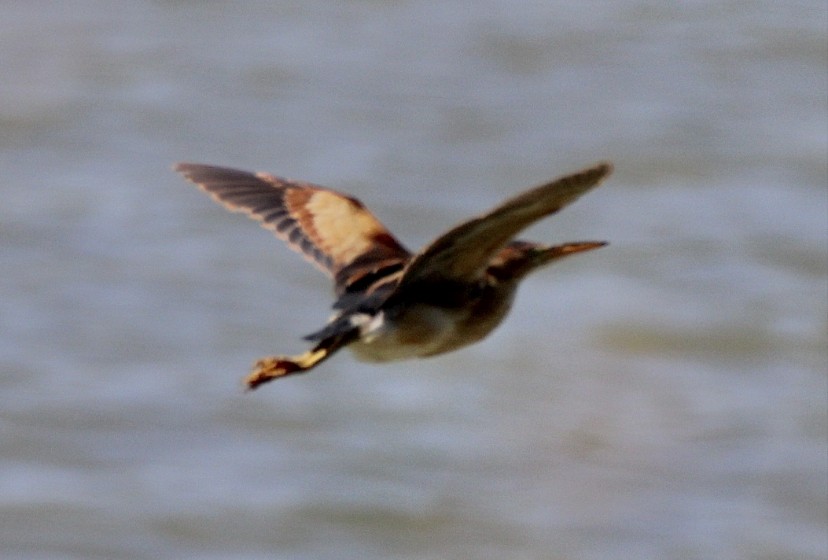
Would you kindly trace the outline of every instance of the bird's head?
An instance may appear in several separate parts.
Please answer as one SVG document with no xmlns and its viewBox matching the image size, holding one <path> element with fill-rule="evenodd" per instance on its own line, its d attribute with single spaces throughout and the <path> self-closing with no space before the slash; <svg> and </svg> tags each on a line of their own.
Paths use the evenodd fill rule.
<svg viewBox="0 0 828 560">
<path fill-rule="evenodd" d="M 591 241 L 566 243 L 561 245 L 549 246 L 534 242 L 515 240 L 506 245 L 490 260 L 487 272 L 500 282 L 518 281 L 535 269 L 567 256 L 574 254 L 599 248 L 605 246 L 607 242 L 597 242 Z"/>
</svg>

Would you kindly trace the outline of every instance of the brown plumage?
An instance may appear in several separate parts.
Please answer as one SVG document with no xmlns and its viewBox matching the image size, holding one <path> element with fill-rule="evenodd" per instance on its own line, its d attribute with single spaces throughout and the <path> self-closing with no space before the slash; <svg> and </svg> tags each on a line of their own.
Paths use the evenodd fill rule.
<svg viewBox="0 0 828 560">
<path fill-rule="evenodd" d="M 500 323 L 507 313 L 519 281 L 533 269 L 568 255 L 601 247 L 605 242 L 581 242 L 552 246 L 513 239 L 517 234 L 536 221 L 558 211 L 601 182 L 613 170 L 610 163 L 602 163 L 519 194 L 484 214 L 457 225 L 415 254 L 411 254 L 361 202 L 347 195 L 312 184 L 259 173 L 181 162 L 174 168 L 230 210 L 243 212 L 255 219 L 331 277 L 334 283 L 337 313 L 323 329 L 305 338 L 317 342 L 310 351 L 295 357 L 274 356 L 259 361 L 246 381 L 249 389 L 279 377 L 308 370 L 347 344 L 361 360 L 382 361 L 440 354 L 480 340 Z"/>
</svg>

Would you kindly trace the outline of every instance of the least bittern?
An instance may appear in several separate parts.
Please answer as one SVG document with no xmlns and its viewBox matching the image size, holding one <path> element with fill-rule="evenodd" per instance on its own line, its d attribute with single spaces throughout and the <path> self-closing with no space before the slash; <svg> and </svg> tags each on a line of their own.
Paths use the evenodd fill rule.
<svg viewBox="0 0 828 560">
<path fill-rule="evenodd" d="M 255 219 L 332 278 L 336 297 L 334 314 L 325 327 L 303 338 L 314 343 L 312 348 L 299 356 L 273 356 L 259 360 L 245 382 L 250 389 L 280 377 L 307 371 L 347 345 L 360 360 L 379 362 L 442 354 L 481 340 L 502 321 L 510 309 L 518 283 L 530 272 L 557 259 L 607 245 L 602 241 L 571 242 L 552 246 L 514 239 L 517 234 L 539 219 L 555 213 L 598 184 L 613 170 L 610 163 L 601 163 L 521 193 L 484 214 L 461 223 L 440 236 L 417 253 L 411 253 L 357 199 L 320 186 L 270 175 L 182 162 L 174 169 L 232 211 L 243 212 Z"/>
</svg>

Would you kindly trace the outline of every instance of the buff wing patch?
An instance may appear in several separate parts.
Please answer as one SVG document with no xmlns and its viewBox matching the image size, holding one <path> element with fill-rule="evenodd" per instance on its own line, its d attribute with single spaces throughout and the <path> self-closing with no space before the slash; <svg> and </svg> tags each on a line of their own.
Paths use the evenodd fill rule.
<svg viewBox="0 0 828 560">
<path fill-rule="evenodd" d="M 174 169 L 231 211 L 242 212 L 255 219 L 328 275 L 336 279 L 339 272 L 358 261 L 365 267 L 377 263 L 409 258 L 410 254 L 372 213 L 357 199 L 317 185 L 283 178 L 264 173 L 252 173 L 228 168 L 180 162 Z"/>
</svg>

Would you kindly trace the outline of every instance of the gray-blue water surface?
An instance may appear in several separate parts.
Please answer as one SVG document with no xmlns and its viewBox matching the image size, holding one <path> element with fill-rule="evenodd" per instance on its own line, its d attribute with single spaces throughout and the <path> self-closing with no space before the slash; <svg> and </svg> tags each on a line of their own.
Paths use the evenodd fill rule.
<svg viewBox="0 0 828 560">
<path fill-rule="evenodd" d="M 828 103 L 825 2 L 374 2 L 5 2 L 0 23 L 0 489 L 0 557 L 12 559 L 677 559 L 825 558 L 828 490 L 828 274 Z M 542 271 L 525 282 L 509 320 L 484 343 L 444 357 L 378 366 L 361 364 L 343 352 L 314 372 L 243 394 L 240 381 L 258 356 L 305 349 L 299 337 L 324 323 L 331 299 L 326 279 L 249 220 L 225 212 L 169 170 L 178 159 L 264 170 L 320 183 L 358 195 L 411 248 L 527 186 L 606 158 L 618 168 L 608 183 L 561 214 L 532 228 L 526 236 L 548 242 L 606 238 L 612 245 Z"/>
</svg>

